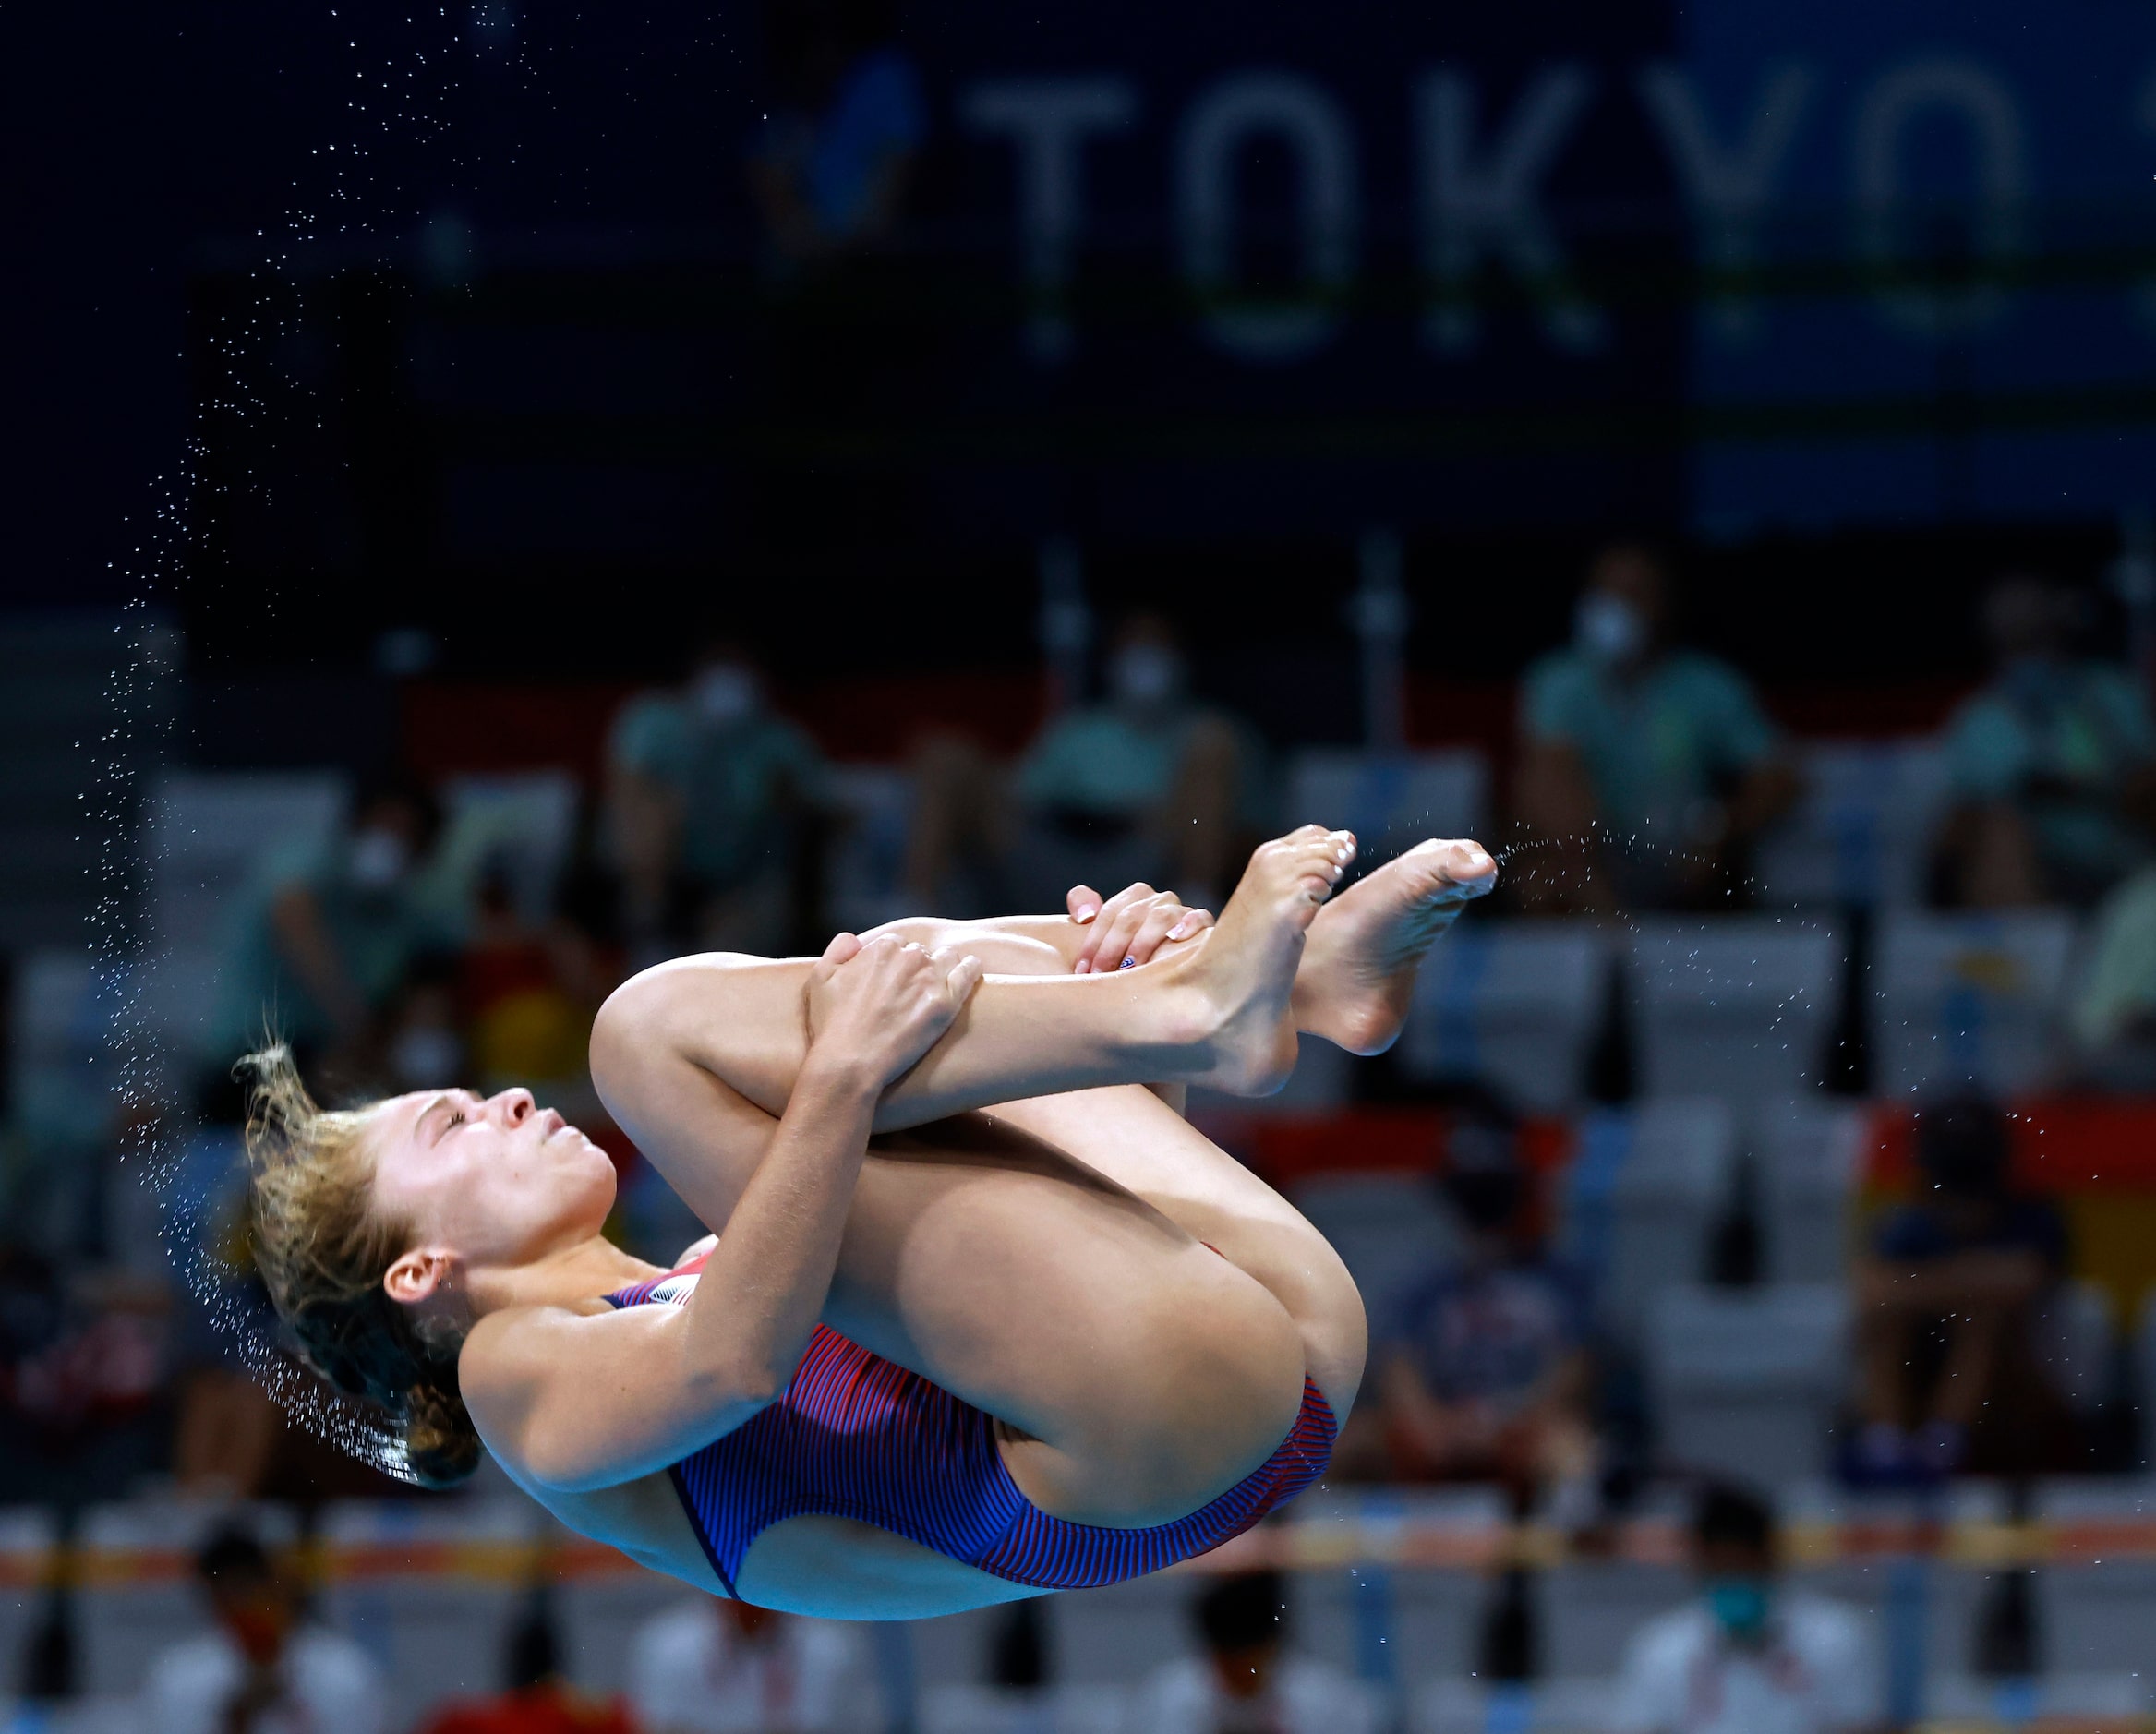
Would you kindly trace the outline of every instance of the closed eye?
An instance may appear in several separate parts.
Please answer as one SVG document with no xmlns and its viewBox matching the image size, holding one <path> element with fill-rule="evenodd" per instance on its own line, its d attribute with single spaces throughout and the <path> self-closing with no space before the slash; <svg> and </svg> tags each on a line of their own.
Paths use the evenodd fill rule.
<svg viewBox="0 0 2156 1734">
<path fill-rule="evenodd" d="M 433 1127 L 427 1140 L 431 1145 L 437 1145 L 457 1126 L 465 1122 L 467 1115 L 462 1108 L 455 1107 L 448 1097 L 444 1096 L 430 1103 L 422 1114 L 422 1121 Z"/>
</svg>

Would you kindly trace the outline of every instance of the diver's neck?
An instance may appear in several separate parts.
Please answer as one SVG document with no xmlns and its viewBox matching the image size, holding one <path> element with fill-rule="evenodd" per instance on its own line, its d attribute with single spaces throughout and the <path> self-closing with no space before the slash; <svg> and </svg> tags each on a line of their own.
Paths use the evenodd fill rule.
<svg viewBox="0 0 2156 1734">
<path fill-rule="evenodd" d="M 470 1286 L 476 1312 L 484 1313 L 516 1307 L 543 1306 L 573 1307 L 665 1273 L 658 1268 L 631 1255 L 596 1234 L 547 1254 L 527 1264 L 475 1272 Z"/>
</svg>

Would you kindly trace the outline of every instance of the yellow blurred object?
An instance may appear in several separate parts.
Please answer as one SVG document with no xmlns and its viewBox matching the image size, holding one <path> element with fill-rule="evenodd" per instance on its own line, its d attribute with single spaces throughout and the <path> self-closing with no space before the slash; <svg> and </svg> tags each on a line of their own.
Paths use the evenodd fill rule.
<svg viewBox="0 0 2156 1734">
<path fill-rule="evenodd" d="M 507 994 L 491 1005 L 478 1017 L 472 1030 L 472 1055 L 479 1072 L 485 1077 L 527 1081 L 575 1077 L 584 1071 L 592 1017 L 567 994 L 554 988 L 536 988 Z"/>
</svg>

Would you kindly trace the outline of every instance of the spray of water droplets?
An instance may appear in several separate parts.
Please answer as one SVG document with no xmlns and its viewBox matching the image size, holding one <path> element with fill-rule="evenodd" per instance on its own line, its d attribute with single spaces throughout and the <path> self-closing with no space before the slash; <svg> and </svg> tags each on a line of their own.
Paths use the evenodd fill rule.
<svg viewBox="0 0 2156 1734">
<path fill-rule="evenodd" d="M 207 376 L 176 474 L 157 479 L 147 532 L 133 540 L 128 565 L 139 596 L 122 611 L 107 693 L 108 726 L 93 742 L 82 816 L 100 842 L 90 943 L 118 1112 L 123 1173 L 153 1198 L 163 1251 L 215 1328 L 282 1407 L 317 1436 L 399 1478 L 413 1480 L 386 1416 L 340 1396 L 305 1369 L 231 1265 L 228 1210 L 203 1210 L 199 1156 L 205 1133 L 185 1107 L 189 1080 L 167 1037 L 158 1001 L 168 959 L 154 928 L 149 894 L 167 862 L 167 828 L 159 822 L 159 779 L 176 758 L 181 642 L 170 610 L 188 575 L 188 535 L 235 494 L 270 510 L 293 455 L 324 438 L 325 407 L 307 324 L 336 272 L 392 268 L 408 235 L 419 235 L 418 266 L 437 283 L 454 278 L 440 256 L 458 243 L 457 223 L 424 223 L 415 195 L 417 164 L 435 202 L 464 195 L 518 154 L 518 142 L 458 125 L 459 92 L 475 66 L 536 88 L 539 71 L 515 0 L 481 0 L 395 14 L 326 7 L 328 39 L 349 76 L 343 108 L 324 111 L 280 223 L 254 231 L 251 252 L 198 328 L 195 363 Z M 248 610 L 273 619 L 278 600 L 272 586 L 245 598 Z M 233 1192 L 226 1139 L 223 1194 Z"/>
</svg>

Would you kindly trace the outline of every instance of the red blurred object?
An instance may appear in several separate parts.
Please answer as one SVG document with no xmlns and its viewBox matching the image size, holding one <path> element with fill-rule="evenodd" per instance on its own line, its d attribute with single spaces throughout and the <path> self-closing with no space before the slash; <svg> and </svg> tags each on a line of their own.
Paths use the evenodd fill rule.
<svg viewBox="0 0 2156 1734">
<path fill-rule="evenodd" d="M 2156 1100 L 2130 1098 L 2032 1098 L 2009 1104 L 2014 1180 L 2023 1188 L 2042 1192 L 2111 1187 L 2139 1190 L 2156 1188 Z M 1868 1183 L 1885 1189 L 1904 1190 L 1913 1183 L 1914 1112 L 1897 1104 L 1877 1104 L 1872 1111 L 1873 1137 L 1864 1172 Z"/>
<path fill-rule="evenodd" d="M 431 782 L 452 775 L 563 767 L 591 785 L 598 780 L 608 728 L 622 703 L 640 687 L 623 682 L 443 680 L 409 680 L 400 691 L 400 734 L 403 759 L 416 775 Z"/>
<path fill-rule="evenodd" d="M 635 1725 L 621 1701 L 592 1699 L 557 1682 L 548 1682 L 487 1700 L 452 1703 L 422 1727 L 422 1734 L 636 1734 Z"/>
</svg>

